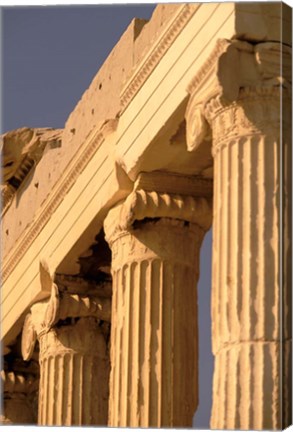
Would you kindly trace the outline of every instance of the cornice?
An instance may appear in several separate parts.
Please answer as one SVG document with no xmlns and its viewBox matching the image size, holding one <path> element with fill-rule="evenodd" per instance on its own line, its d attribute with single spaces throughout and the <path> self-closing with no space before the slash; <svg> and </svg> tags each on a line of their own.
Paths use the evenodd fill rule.
<svg viewBox="0 0 293 432">
<path fill-rule="evenodd" d="M 2 280 L 4 282 L 20 260 L 24 254 L 29 248 L 35 239 L 49 220 L 64 198 L 76 181 L 78 177 L 83 171 L 92 157 L 104 141 L 105 137 L 109 134 L 109 123 L 110 125 L 110 133 L 116 128 L 117 120 L 110 120 L 104 124 L 102 128 L 92 137 L 85 142 L 78 154 L 69 164 L 62 177 L 62 181 L 57 183 L 56 187 L 51 192 L 45 203 L 41 208 L 39 212 L 28 228 L 24 231 L 15 247 L 10 253 L 8 257 L 4 262 L 2 269 Z"/>
<path fill-rule="evenodd" d="M 123 112 L 151 74 L 167 51 L 184 28 L 185 26 L 201 5 L 197 4 L 187 3 L 182 6 L 170 24 L 160 38 L 156 45 L 152 47 L 146 56 L 139 65 L 130 80 L 122 90 L 120 100 L 121 98 L 121 108 Z"/>
</svg>

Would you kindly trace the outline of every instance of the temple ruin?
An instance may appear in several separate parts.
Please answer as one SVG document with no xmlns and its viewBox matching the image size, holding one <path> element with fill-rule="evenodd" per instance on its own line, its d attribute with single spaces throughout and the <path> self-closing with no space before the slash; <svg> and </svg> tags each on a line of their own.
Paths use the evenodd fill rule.
<svg viewBox="0 0 293 432">
<path fill-rule="evenodd" d="M 207 231 L 213 226 L 212 277 L 212 344 L 215 361 L 210 428 L 215 429 L 281 429 L 291 424 L 291 146 L 291 9 L 281 2 L 237 3 L 195 3 L 158 5 L 149 21 L 133 19 L 69 117 L 62 130 L 22 128 L 2 134 L 2 306 L 1 323 L 3 358 L 1 375 L 3 394 L 2 424 L 75 425 L 107 425 L 115 427 L 190 427 L 198 404 L 198 315 L 197 289 L 201 245 Z"/>
</svg>

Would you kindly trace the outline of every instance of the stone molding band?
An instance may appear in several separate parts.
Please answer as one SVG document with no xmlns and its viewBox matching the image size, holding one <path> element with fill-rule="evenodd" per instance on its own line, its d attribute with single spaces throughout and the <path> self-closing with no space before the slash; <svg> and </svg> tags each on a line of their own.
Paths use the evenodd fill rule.
<svg viewBox="0 0 293 432">
<path fill-rule="evenodd" d="M 163 34 L 159 41 L 147 56 L 146 58 L 143 58 L 142 63 L 139 65 L 138 70 L 130 79 L 130 80 L 122 90 L 120 98 L 121 102 L 122 112 L 124 111 L 153 71 L 164 55 L 192 17 L 200 6 L 197 4 L 184 4 L 180 9 L 171 23 Z"/>
</svg>

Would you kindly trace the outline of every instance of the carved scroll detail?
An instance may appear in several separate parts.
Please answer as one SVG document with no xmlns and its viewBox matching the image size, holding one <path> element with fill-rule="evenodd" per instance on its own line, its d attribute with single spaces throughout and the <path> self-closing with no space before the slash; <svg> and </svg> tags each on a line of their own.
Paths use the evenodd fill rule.
<svg viewBox="0 0 293 432">
<path fill-rule="evenodd" d="M 242 135 L 241 124 L 245 128 L 249 127 L 258 132 L 264 127 L 279 127 L 280 111 L 280 92 L 283 88 L 283 97 L 290 97 L 291 85 L 291 48 L 278 43 L 267 42 L 254 45 L 240 41 L 219 40 L 210 57 L 197 74 L 189 85 L 188 90 L 191 95 L 186 111 L 187 137 L 187 149 L 194 152 L 201 143 L 211 138 L 211 133 L 208 124 L 212 125 L 213 135 L 213 142 L 220 136 L 224 137 L 228 134 Z M 250 116 L 254 118 L 250 124 L 244 124 Z M 217 124 L 213 123 L 216 116 L 218 119 Z M 236 126 L 232 118 L 236 116 Z"/>
<path fill-rule="evenodd" d="M 69 317 L 71 318 L 82 317 L 95 317 L 104 321 L 110 322 L 111 318 L 111 303 L 110 299 L 106 299 L 92 296 L 92 297 L 83 296 L 76 294 L 60 293 L 56 284 L 54 284 L 50 301 L 47 308 L 45 318 L 46 330 L 52 328 L 59 320 L 63 320 Z"/>
<path fill-rule="evenodd" d="M 141 220 L 145 218 L 149 218 L 166 217 L 184 220 L 192 223 L 196 223 L 206 228 L 209 222 L 204 219 L 210 208 L 209 202 L 206 198 L 194 197 L 190 196 L 184 197 L 185 196 L 158 193 L 154 191 L 150 192 L 140 190 L 131 194 L 126 200 L 124 205 L 121 210 L 121 228 L 126 229 L 132 225 L 137 220 Z"/>
<path fill-rule="evenodd" d="M 48 128 L 34 129 L 24 127 L 6 133 L 1 136 L 2 169 L 3 177 L 1 187 L 1 192 L 3 203 L 3 212 L 5 212 L 12 199 L 15 192 L 18 188 L 31 169 L 38 163 L 42 156 L 45 148 L 48 144 L 52 146 L 60 146 L 62 137 L 62 129 L 50 129 Z"/>
<path fill-rule="evenodd" d="M 30 313 L 26 316 L 23 328 L 21 344 L 21 348 L 23 359 L 26 361 L 30 359 L 32 357 L 37 339 L 37 333 L 34 326 L 32 319 L 32 314 Z"/>
<path fill-rule="evenodd" d="M 43 334 L 47 333 L 60 321 L 70 318 L 76 318 L 91 317 L 108 322 L 111 322 L 111 301 L 107 298 L 100 298 L 96 296 L 84 296 L 77 294 L 61 293 L 56 284 L 53 283 L 50 300 L 45 302 L 40 302 L 32 306 L 31 311 L 26 317 L 23 329 L 22 340 L 22 353 L 24 360 L 29 360 L 32 356 L 37 338 Z"/>
<path fill-rule="evenodd" d="M 205 188 L 203 196 L 199 196 L 197 191 L 196 196 L 165 192 L 159 192 L 152 190 L 136 189 L 140 183 L 140 179 L 136 182 L 135 190 L 126 198 L 125 202 L 119 204 L 110 211 L 105 221 L 105 228 L 107 241 L 112 243 L 116 237 L 125 231 L 130 229 L 136 221 L 141 221 L 148 218 L 156 219 L 157 218 L 167 218 L 176 219 L 188 222 L 192 224 L 197 224 L 202 230 L 206 231 L 210 228 L 212 221 L 212 200 Z M 151 181 L 149 185 L 151 189 Z"/>
</svg>

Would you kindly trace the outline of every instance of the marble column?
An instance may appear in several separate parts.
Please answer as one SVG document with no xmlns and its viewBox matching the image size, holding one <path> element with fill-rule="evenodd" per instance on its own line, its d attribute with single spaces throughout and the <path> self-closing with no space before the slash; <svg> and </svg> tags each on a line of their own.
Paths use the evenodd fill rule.
<svg viewBox="0 0 293 432">
<path fill-rule="evenodd" d="M 291 141 L 290 85 L 288 63 L 289 49 L 278 44 L 265 43 L 254 46 L 244 43 L 223 41 L 218 44 L 212 64 L 215 76 L 203 99 L 204 91 L 195 85 L 189 107 L 189 121 L 192 121 L 192 112 L 205 123 L 202 127 L 212 138 L 212 151 L 214 159 L 213 257 L 212 296 L 212 332 L 215 363 L 211 425 L 212 429 L 279 429 L 290 423 L 290 406 L 289 359 L 291 354 L 290 309 L 287 287 L 281 283 L 281 278 L 282 206 L 281 196 L 283 192 L 282 169 L 283 148 L 289 146 Z M 284 76 L 280 76 L 280 59 L 284 53 Z M 196 92 L 200 93 L 201 105 Z"/>
<path fill-rule="evenodd" d="M 106 237 L 112 250 L 112 267 L 113 285 L 111 343 L 111 364 L 109 418 L 109 425 L 115 427 L 191 427 L 193 415 L 198 403 L 198 339 L 197 316 L 197 292 L 196 288 L 199 275 L 199 259 L 200 247 L 205 233 L 211 226 L 211 181 L 185 179 L 179 176 L 154 175 L 142 173 L 139 177 L 132 194 L 123 202 L 110 211 L 105 222 Z M 177 190 L 177 194 L 172 194 L 172 185 Z M 187 195 L 179 194 L 179 188 Z"/>
<path fill-rule="evenodd" d="M 2 404 L 0 418 L 0 424 L 6 425 L 29 424 L 36 424 L 36 419 L 34 407 L 34 396 L 38 389 L 39 380 L 38 377 L 38 368 L 34 367 L 33 361 L 29 366 L 24 365 L 22 361 L 14 361 L 12 365 L 8 365 L 4 360 L 4 367 L 0 374 L 1 378 L 2 400 Z"/>
<path fill-rule="evenodd" d="M 39 342 L 40 381 L 39 392 L 39 413 L 38 424 L 46 426 L 57 425 L 61 426 L 82 425 L 107 425 L 108 405 L 109 357 L 106 342 L 101 325 L 103 321 L 110 322 L 111 304 L 109 299 L 101 298 L 91 295 L 71 294 L 67 292 L 60 292 L 56 284 L 53 284 L 51 297 L 49 301 L 41 302 L 34 304 L 26 318 L 23 331 L 22 346 L 22 352 L 25 360 L 30 359 L 37 338 Z"/>
</svg>

